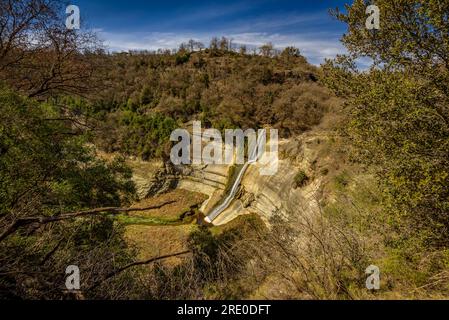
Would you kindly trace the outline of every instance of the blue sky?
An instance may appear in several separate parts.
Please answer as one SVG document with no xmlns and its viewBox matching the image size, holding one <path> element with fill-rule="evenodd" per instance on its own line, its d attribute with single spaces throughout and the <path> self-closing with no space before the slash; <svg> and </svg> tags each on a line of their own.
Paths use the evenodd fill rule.
<svg viewBox="0 0 449 320">
<path fill-rule="evenodd" d="M 122 51 L 143 49 L 154 50 L 160 48 L 175 49 L 179 44 L 192 38 L 208 44 L 212 36 L 226 36 L 233 39 L 233 43 L 258 46 L 269 41 L 280 48 L 292 45 L 298 47 L 311 63 L 319 64 L 327 57 L 332 57 L 345 51 L 338 40 L 345 31 L 345 25 L 337 21 L 328 14 L 328 8 L 342 7 L 348 1 L 336 0 L 279 0 L 209 1 L 201 0 L 193 1 L 129 0 L 125 1 L 89 0 L 74 0 L 70 3 L 80 6 L 81 16 L 85 25 L 96 30 L 111 51 Z"/>
</svg>

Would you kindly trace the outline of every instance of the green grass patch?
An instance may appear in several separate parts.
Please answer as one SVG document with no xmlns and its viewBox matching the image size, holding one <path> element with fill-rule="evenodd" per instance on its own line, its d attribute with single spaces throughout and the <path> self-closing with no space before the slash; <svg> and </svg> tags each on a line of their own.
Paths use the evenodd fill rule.
<svg viewBox="0 0 449 320">
<path fill-rule="evenodd" d="M 173 219 L 175 218 L 150 217 L 135 216 L 119 215 L 115 216 L 115 220 L 122 224 L 126 226 L 129 225 L 136 225 L 159 226 L 174 226 L 186 224 L 190 224 L 194 220 L 195 216 L 187 216 L 183 219 L 179 218 Z"/>
<path fill-rule="evenodd" d="M 342 190 L 344 189 L 349 185 L 350 181 L 350 177 L 347 172 L 344 171 L 338 175 L 334 178 L 334 181 L 336 189 L 341 191 Z"/>
</svg>

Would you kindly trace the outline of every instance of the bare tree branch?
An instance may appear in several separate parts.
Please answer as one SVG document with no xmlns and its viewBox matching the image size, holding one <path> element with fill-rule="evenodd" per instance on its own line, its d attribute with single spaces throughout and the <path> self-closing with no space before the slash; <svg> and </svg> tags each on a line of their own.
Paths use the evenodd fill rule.
<svg viewBox="0 0 449 320">
<path fill-rule="evenodd" d="M 104 213 L 117 214 L 121 213 L 136 212 L 158 209 L 175 202 L 174 200 L 163 203 L 159 205 L 142 208 L 128 208 L 112 207 L 98 208 L 89 210 L 67 213 L 54 216 L 47 217 L 43 216 L 29 217 L 25 217 L 17 219 L 0 235 L 0 241 L 3 241 L 7 237 L 13 233 L 20 227 L 31 224 L 36 223 L 42 225 L 59 221 L 87 216 L 96 215 Z"/>
<path fill-rule="evenodd" d="M 93 284 L 88 290 L 89 291 L 93 290 L 94 289 L 109 279 L 114 277 L 120 273 L 135 266 L 146 265 L 162 260 L 173 257 L 182 256 L 180 255 L 185 255 L 192 252 L 189 250 L 188 250 L 180 252 L 161 256 L 152 258 L 144 261 L 140 261 L 131 263 L 117 270 L 112 272 L 107 275 L 102 279 Z"/>
</svg>

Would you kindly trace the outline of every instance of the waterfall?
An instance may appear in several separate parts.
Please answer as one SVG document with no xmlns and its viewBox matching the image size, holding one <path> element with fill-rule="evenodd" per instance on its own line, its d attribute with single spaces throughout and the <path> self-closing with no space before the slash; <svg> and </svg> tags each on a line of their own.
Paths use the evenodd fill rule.
<svg viewBox="0 0 449 320">
<path fill-rule="evenodd" d="M 237 192 L 244 175 L 247 169 L 251 164 L 256 162 L 261 156 L 265 150 L 266 136 L 266 129 L 259 131 L 257 142 L 253 149 L 249 152 L 249 156 L 248 160 L 241 169 L 239 173 L 232 186 L 231 190 L 223 202 L 213 209 L 212 212 L 204 219 L 208 223 L 212 223 L 222 212 L 228 208 L 235 196 Z"/>
</svg>

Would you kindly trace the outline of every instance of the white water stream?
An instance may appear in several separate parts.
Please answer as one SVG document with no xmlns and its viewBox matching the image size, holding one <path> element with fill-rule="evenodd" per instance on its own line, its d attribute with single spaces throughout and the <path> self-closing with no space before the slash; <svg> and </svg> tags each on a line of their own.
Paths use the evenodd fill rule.
<svg viewBox="0 0 449 320">
<path fill-rule="evenodd" d="M 257 142 L 253 149 L 249 152 L 249 161 L 244 164 L 235 180 L 231 190 L 223 202 L 213 209 L 212 212 L 204 219 L 208 223 L 212 223 L 222 212 L 228 208 L 235 196 L 237 192 L 244 175 L 248 167 L 253 163 L 257 161 L 259 157 L 264 153 L 262 152 L 258 152 L 260 149 L 264 151 L 266 139 L 266 132 L 263 132 L 263 134 L 258 134 Z"/>
</svg>

